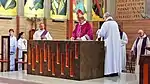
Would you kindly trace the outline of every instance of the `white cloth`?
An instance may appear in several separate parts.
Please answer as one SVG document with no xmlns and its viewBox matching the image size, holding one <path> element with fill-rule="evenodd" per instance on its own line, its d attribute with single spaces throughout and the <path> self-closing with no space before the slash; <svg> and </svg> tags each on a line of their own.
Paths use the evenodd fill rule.
<svg viewBox="0 0 150 84">
<path fill-rule="evenodd" d="M 122 60 L 121 55 L 121 49 L 120 45 L 121 47 L 120 36 L 118 25 L 116 22 L 117 21 L 107 21 L 105 22 L 104 22 L 100 30 L 97 31 L 100 31 L 96 33 L 98 33 L 98 37 L 104 37 L 106 49 L 105 58 L 105 66 L 104 75 L 107 75 L 115 73 L 121 73 L 122 69 L 121 65 L 122 66 L 121 58 Z"/>
<path fill-rule="evenodd" d="M 122 69 L 125 70 L 126 70 L 126 45 L 128 42 L 128 38 L 125 32 L 124 31 L 122 36 L 121 43 L 121 48 L 122 60 Z"/>
<path fill-rule="evenodd" d="M 41 38 L 42 33 L 46 30 L 40 30 L 39 28 L 39 30 L 35 32 L 33 36 L 33 40 L 42 40 L 42 39 Z M 45 34 L 46 39 L 43 39 L 44 40 L 52 40 L 52 37 L 48 31 L 46 35 Z"/>
<path fill-rule="evenodd" d="M 136 45 L 137 38 L 136 40 L 135 40 L 131 50 L 134 52 L 135 52 L 134 49 L 136 47 L 137 47 L 137 56 L 136 61 L 135 69 L 135 73 L 139 73 L 139 63 L 141 51 L 142 44 L 143 40 L 146 36 L 145 34 L 142 38 L 141 36 L 137 44 L 137 46 Z M 149 38 L 147 38 L 146 45 L 147 48 L 149 45 Z M 145 55 L 148 54 L 150 54 L 150 51 L 149 51 L 145 49 Z"/>
<path fill-rule="evenodd" d="M 16 52 L 17 46 L 17 40 L 15 36 L 10 36 L 10 52 Z"/>
<path fill-rule="evenodd" d="M 23 55 L 23 51 L 27 51 L 27 40 L 25 39 L 20 38 L 18 41 L 18 50 L 19 48 L 18 61 L 21 62 L 22 62 Z M 20 62 L 18 65 L 18 70 L 22 70 L 22 64 Z"/>
<path fill-rule="evenodd" d="M 10 36 L 10 71 L 14 71 L 15 69 L 15 62 L 16 54 L 17 44 L 17 40 L 15 36 Z"/>
</svg>

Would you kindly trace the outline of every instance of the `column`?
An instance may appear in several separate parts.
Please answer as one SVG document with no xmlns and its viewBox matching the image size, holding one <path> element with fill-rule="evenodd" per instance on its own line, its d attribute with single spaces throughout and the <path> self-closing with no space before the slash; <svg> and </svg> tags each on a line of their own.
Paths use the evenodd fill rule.
<svg viewBox="0 0 150 84">
<path fill-rule="evenodd" d="M 44 0 L 44 16 L 45 18 L 49 18 L 50 16 L 50 12 L 51 2 L 50 4 L 51 0 Z"/>
<path fill-rule="evenodd" d="M 18 0 L 17 7 L 17 15 L 20 16 L 24 16 L 24 0 Z"/>
<path fill-rule="evenodd" d="M 106 5 L 107 3 L 107 12 L 111 12 L 109 13 L 114 17 L 115 17 L 116 7 L 116 0 L 107 0 L 106 3 L 107 1 Z"/>
<path fill-rule="evenodd" d="M 87 0 L 87 19 L 88 21 L 92 20 L 92 0 Z"/>
</svg>

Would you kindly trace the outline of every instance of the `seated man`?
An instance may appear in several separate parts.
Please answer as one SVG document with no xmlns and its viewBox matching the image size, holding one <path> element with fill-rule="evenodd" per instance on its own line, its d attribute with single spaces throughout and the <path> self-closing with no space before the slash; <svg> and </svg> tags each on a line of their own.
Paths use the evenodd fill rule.
<svg viewBox="0 0 150 84">
<path fill-rule="evenodd" d="M 83 40 L 81 41 L 89 40 L 93 40 L 93 31 L 90 24 L 88 24 L 90 23 L 86 21 L 83 15 L 83 12 L 80 10 L 78 10 L 77 14 L 79 23 L 76 25 L 74 30 L 73 31 L 72 35 L 71 40 Z"/>
<path fill-rule="evenodd" d="M 136 56 L 136 60 L 135 73 L 139 73 L 139 64 L 140 56 L 143 55 L 147 54 L 148 52 L 148 50 L 144 49 L 149 46 L 149 39 L 146 34 L 145 34 L 143 30 L 139 30 L 138 33 L 139 35 L 136 40 L 135 40 L 131 50 L 131 54 L 132 53 Z"/>
<path fill-rule="evenodd" d="M 45 25 L 42 23 L 41 22 L 39 26 L 40 28 L 40 29 L 34 33 L 33 38 L 33 40 L 52 40 L 52 36 L 50 34 L 46 29 L 45 31 Z"/>
</svg>

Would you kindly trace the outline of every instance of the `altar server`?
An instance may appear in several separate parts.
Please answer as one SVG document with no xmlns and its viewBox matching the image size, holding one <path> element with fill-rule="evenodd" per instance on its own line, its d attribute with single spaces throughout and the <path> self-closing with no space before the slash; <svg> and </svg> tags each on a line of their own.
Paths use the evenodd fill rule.
<svg viewBox="0 0 150 84">
<path fill-rule="evenodd" d="M 149 54 L 149 51 L 144 48 L 149 47 L 149 39 L 146 34 L 145 34 L 143 30 L 139 30 L 138 33 L 139 35 L 134 42 L 133 46 L 132 47 L 131 52 L 136 56 L 136 60 L 135 73 L 139 73 L 139 64 L 140 56 L 143 55 Z"/>
<path fill-rule="evenodd" d="M 98 30 L 97 35 L 98 33 L 98 38 L 103 37 L 105 42 L 106 51 L 105 52 L 105 62 L 104 75 L 107 76 L 118 76 L 119 72 L 120 74 L 122 70 L 121 65 L 122 67 L 121 56 L 121 49 L 120 45 L 121 47 L 120 35 L 118 25 L 116 21 L 114 21 L 110 14 L 111 13 L 106 12 L 103 17 L 104 17 L 105 22 L 102 24 L 101 29 Z"/>
<path fill-rule="evenodd" d="M 80 40 L 84 41 L 89 40 L 93 40 L 93 31 L 89 22 L 86 21 L 83 15 L 83 12 L 80 10 L 78 10 L 77 14 L 78 18 L 78 22 L 79 21 L 77 25 L 76 25 L 74 30 L 73 31 L 72 35 L 71 40 Z"/>
<path fill-rule="evenodd" d="M 19 49 L 18 58 L 18 62 L 20 62 L 24 61 L 22 60 L 23 58 L 23 51 L 27 51 L 27 41 L 24 37 L 24 32 L 20 32 L 22 33 L 19 33 L 19 35 L 17 39 L 18 41 L 18 51 Z M 18 65 L 18 70 L 22 70 L 22 64 L 20 63 Z M 25 58 L 25 57 L 24 56 L 24 58 Z"/>
<path fill-rule="evenodd" d="M 122 71 L 125 72 L 126 70 L 126 45 L 128 42 L 128 38 L 125 32 L 123 32 L 122 28 L 119 24 L 120 37 L 121 41 L 121 47 L 122 61 Z"/>
<path fill-rule="evenodd" d="M 35 32 L 33 36 L 33 40 L 52 40 L 52 36 L 50 34 L 46 29 L 45 31 L 45 25 L 42 23 L 40 23 L 39 26 L 40 29 Z"/>
<path fill-rule="evenodd" d="M 9 30 L 10 42 L 10 71 L 15 71 L 15 62 L 16 54 L 17 44 L 17 40 L 15 36 L 14 35 L 14 30 L 12 29 Z"/>
</svg>

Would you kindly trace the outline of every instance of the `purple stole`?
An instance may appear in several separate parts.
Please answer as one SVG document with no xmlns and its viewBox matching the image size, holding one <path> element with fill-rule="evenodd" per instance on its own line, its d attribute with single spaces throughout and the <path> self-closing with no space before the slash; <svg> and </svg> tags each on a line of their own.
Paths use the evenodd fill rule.
<svg viewBox="0 0 150 84">
<path fill-rule="evenodd" d="M 143 37 L 142 48 L 141 46 L 141 51 L 140 55 L 144 55 L 145 54 L 145 50 L 147 39 L 147 35 L 144 39 Z M 137 45 L 140 38 L 137 38 L 135 50 L 135 54 L 137 57 Z"/>
<path fill-rule="evenodd" d="M 41 35 L 41 39 L 44 39 L 42 37 L 46 35 L 48 31 L 46 29 Z"/>
</svg>

